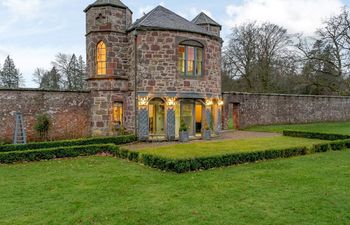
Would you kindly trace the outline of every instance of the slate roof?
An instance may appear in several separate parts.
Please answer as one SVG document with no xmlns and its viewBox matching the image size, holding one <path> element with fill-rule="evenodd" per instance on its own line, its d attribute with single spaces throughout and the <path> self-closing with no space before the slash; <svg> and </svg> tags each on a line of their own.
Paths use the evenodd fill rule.
<svg viewBox="0 0 350 225">
<path fill-rule="evenodd" d="M 222 26 L 204 13 L 202 11 L 197 17 L 192 20 L 192 23 L 194 23 L 198 25 L 205 25 L 209 24 L 210 25 L 217 26 L 221 27 Z"/>
<path fill-rule="evenodd" d="M 93 7 L 107 6 L 111 6 L 127 9 L 129 8 L 123 3 L 119 0 L 96 0 L 94 3 L 89 5 L 84 11 L 85 12 L 89 10 L 89 9 Z"/>
<path fill-rule="evenodd" d="M 132 24 L 128 31 L 131 31 L 137 28 L 155 29 L 174 30 L 190 32 L 208 35 L 214 36 L 216 35 L 212 33 L 199 26 L 194 23 L 189 21 L 173 12 L 169 10 L 162 6 L 158 6 Z"/>
</svg>

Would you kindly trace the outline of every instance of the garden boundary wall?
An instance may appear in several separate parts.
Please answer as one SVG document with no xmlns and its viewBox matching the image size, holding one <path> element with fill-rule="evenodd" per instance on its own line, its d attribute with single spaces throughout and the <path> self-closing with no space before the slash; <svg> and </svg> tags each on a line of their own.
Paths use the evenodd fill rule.
<svg viewBox="0 0 350 225">
<path fill-rule="evenodd" d="M 330 96 L 293 95 L 277 94 L 259 94 L 235 92 L 223 92 L 223 98 L 225 102 L 223 112 L 223 125 L 224 129 L 227 129 L 229 125 L 229 121 L 233 121 L 234 127 L 241 129 L 258 125 L 283 124 L 309 123 L 316 122 L 350 121 L 350 97 Z"/>
<path fill-rule="evenodd" d="M 0 89 L 0 141 L 12 142 L 13 140 L 16 117 L 15 116 L 16 112 L 22 113 L 26 129 L 27 137 L 28 141 L 35 141 L 39 140 L 38 134 L 34 131 L 34 127 L 37 115 L 43 113 L 48 113 L 52 123 L 50 132 L 49 133 L 49 139 L 57 140 L 62 139 L 80 138 L 81 137 L 90 136 L 90 117 L 91 99 L 90 92 L 58 91 L 31 89 Z"/>
</svg>

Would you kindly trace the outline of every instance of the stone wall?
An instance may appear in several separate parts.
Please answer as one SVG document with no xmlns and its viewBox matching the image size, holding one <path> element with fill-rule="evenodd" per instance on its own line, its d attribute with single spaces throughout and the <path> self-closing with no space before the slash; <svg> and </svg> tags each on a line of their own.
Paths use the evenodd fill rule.
<svg viewBox="0 0 350 225">
<path fill-rule="evenodd" d="M 207 95 L 211 95 L 217 97 L 221 95 L 221 69 L 220 65 L 221 57 L 221 39 L 204 35 L 185 32 L 167 31 L 139 31 L 137 39 L 138 73 L 138 92 L 159 93 L 193 93 Z M 178 70 L 178 47 L 179 43 L 186 40 L 194 40 L 199 42 L 204 45 L 204 76 L 196 78 L 183 77 Z"/>
<path fill-rule="evenodd" d="M 33 129 L 36 115 L 42 113 L 46 113 L 50 116 L 52 123 L 52 127 L 48 137 L 51 139 L 69 139 L 90 136 L 90 109 L 91 101 L 89 92 L 74 92 L 46 91 L 31 89 L 26 89 L 10 90 L 0 89 L 0 140 L 5 140 L 12 143 L 15 124 L 15 113 L 20 112 L 23 114 L 25 122 L 28 139 L 28 141 L 34 141 L 38 140 L 38 136 Z"/>
<path fill-rule="evenodd" d="M 227 92 L 222 95 L 225 103 L 223 121 L 224 128 L 227 128 L 228 120 L 234 114 L 233 109 L 237 108 L 239 127 L 244 128 L 256 125 L 281 124 L 308 123 L 313 122 L 336 121 L 350 121 L 350 97 L 322 96 L 290 95 L 268 94 L 231 93 Z"/>
</svg>

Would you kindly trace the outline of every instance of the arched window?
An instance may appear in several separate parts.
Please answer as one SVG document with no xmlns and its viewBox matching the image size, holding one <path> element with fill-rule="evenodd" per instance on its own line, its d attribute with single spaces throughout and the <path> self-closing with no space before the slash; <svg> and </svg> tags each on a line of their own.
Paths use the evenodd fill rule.
<svg viewBox="0 0 350 225">
<path fill-rule="evenodd" d="M 98 43 L 97 48 L 97 54 L 96 58 L 97 64 L 97 75 L 106 75 L 107 54 L 107 51 L 105 43 L 102 41 Z"/>
<path fill-rule="evenodd" d="M 179 44 L 178 53 L 179 58 L 178 59 L 178 68 L 179 72 L 184 76 L 193 77 L 203 76 L 203 57 L 204 53 L 203 48 L 204 46 L 200 43 L 196 41 L 184 41 Z"/>
</svg>

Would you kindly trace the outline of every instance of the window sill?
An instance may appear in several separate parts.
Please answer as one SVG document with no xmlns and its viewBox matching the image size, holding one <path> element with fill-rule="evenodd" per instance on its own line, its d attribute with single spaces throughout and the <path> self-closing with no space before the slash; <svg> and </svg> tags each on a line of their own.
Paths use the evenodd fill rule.
<svg viewBox="0 0 350 225">
<path fill-rule="evenodd" d="M 103 75 L 97 75 L 97 76 L 90 78 L 86 79 L 89 80 L 112 80 L 110 79 L 119 80 L 128 80 L 128 77 L 121 76 L 117 76 Z"/>
<path fill-rule="evenodd" d="M 187 76 L 180 74 L 182 75 L 177 76 L 181 79 L 188 80 L 204 80 L 206 76 L 205 75 L 197 76 Z"/>
</svg>

